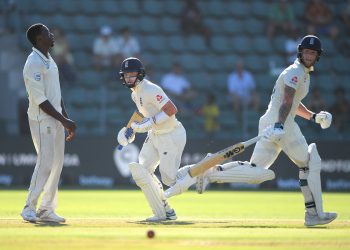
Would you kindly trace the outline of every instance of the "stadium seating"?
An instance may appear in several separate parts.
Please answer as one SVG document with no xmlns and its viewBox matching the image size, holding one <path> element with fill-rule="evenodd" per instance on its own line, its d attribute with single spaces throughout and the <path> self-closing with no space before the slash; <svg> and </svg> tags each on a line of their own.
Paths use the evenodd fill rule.
<svg viewBox="0 0 350 250">
<path fill-rule="evenodd" d="M 221 95 L 226 92 L 227 76 L 234 69 L 236 60 L 243 59 L 247 69 L 253 73 L 261 99 L 262 111 L 268 103 L 277 76 L 287 65 L 284 49 L 286 34 L 277 33 L 271 41 L 265 36 L 267 20 L 272 1 L 251 0 L 247 1 L 202 0 L 196 1 L 205 23 L 211 34 L 209 47 L 201 33 L 186 35 L 181 31 L 180 18 L 184 6 L 183 1 L 167 0 L 129 0 L 125 1 L 105 0 L 88 0 L 58 1 L 32 0 L 21 3 L 25 25 L 36 22 L 44 22 L 51 26 L 64 30 L 74 57 L 79 80 L 73 88 L 68 90 L 67 105 L 72 107 L 83 124 L 79 127 L 80 133 L 108 133 L 109 129 L 123 124 L 134 108 L 129 98 L 129 91 L 111 79 L 107 72 L 95 72 L 93 65 L 92 47 L 94 38 L 98 36 L 100 27 L 110 25 L 113 29 L 113 35 L 118 36 L 122 28 L 128 27 L 139 40 L 141 45 L 140 57 L 154 72 L 155 79 L 159 80 L 163 74 L 169 71 L 173 62 L 179 62 L 194 88 L 200 93 L 194 102 L 198 106 L 204 103 L 207 92 L 214 94 L 221 110 L 220 118 L 221 130 L 220 136 L 229 136 L 240 133 L 237 117 L 228 107 L 227 98 Z M 322 57 L 316 67 L 316 71 L 312 76 L 312 83 L 320 87 L 328 104 L 333 101 L 332 90 L 336 83 L 345 87 L 350 95 L 349 55 L 341 53 L 342 48 L 328 37 L 321 37 L 324 50 Z M 183 121 L 190 137 L 202 136 L 195 127 L 203 126 L 203 121 L 198 115 L 189 121 Z M 258 118 L 260 114 L 249 111 L 246 114 L 248 133 L 256 133 Z M 305 1 L 295 0 L 292 4 L 299 28 L 302 23 Z M 19 38 L 21 48 L 28 50 L 29 46 L 24 35 Z M 340 26 L 339 41 L 347 41 L 347 37 Z M 326 2 L 336 9 L 340 8 L 337 1 Z M 307 134 L 318 136 L 314 129 L 306 129 Z M 106 94 L 105 104 L 97 100 Z M 331 133 L 330 138 L 335 135 Z"/>
</svg>

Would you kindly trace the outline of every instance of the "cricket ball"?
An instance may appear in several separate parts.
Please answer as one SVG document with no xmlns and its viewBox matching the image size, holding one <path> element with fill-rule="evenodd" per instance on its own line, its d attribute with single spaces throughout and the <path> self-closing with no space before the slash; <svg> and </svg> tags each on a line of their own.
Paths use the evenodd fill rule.
<svg viewBox="0 0 350 250">
<path fill-rule="evenodd" d="M 147 233 L 147 237 L 150 238 L 150 239 L 155 237 L 155 232 L 152 230 L 148 230 Z"/>
</svg>

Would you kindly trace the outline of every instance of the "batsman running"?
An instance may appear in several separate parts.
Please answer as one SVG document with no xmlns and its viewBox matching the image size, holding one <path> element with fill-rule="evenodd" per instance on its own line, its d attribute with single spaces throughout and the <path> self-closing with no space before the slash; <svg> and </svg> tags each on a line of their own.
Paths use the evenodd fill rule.
<svg viewBox="0 0 350 250">
<path fill-rule="evenodd" d="M 263 136 L 255 146 L 250 162 L 231 162 L 226 164 L 214 166 L 197 177 L 191 176 L 189 170 L 193 165 L 184 167 L 178 171 L 178 183 L 165 192 L 167 197 L 178 194 L 188 189 L 192 184 L 196 183 L 197 192 L 203 193 L 208 183 L 215 182 L 234 182 L 259 183 L 274 178 L 274 172 L 268 169 L 274 162 L 282 150 L 299 168 L 299 179 L 300 187 L 304 197 L 305 209 L 305 226 L 311 226 L 328 224 L 337 217 L 337 213 L 324 212 L 323 207 L 321 183 L 320 177 L 321 167 L 321 159 L 315 143 L 308 145 L 298 125 L 294 119 L 296 115 L 316 123 L 323 129 L 330 127 L 332 120 L 332 115 L 324 110 L 316 114 L 305 107 L 302 101 L 309 91 L 310 77 L 310 72 L 314 70 L 314 65 L 319 60 L 323 50 L 319 38 L 312 35 L 307 35 L 302 40 L 297 49 L 297 58 L 294 63 L 285 69 L 279 76 L 273 89 L 270 102 L 266 111 L 259 121 L 259 134 Z"/>
<path fill-rule="evenodd" d="M 158 165 L 160 171 L 162 183 L 168 186 L 175 184 L 176 180 L 176 175 L 180 165 L 182 153 L 186 143 L 186 132 L 184 127 L 176 118 L 177 108 L 160 87 L 144 78 L 146 73 L 143 65 L 138 58 L 129 57 L 122 62 L 120 71 L 119 73 L 124 85 L 132 90 L 131 98 L 135 103 L 139 112 L 144 118 L 140 121 L 131 122 L 131 128 L 123 127 L 118 134 L 118 142 L 121 146 L 125 146 L 130 143 L 135 139 L 135 133 L 148 133 L 138 158 L 138 163 L 134 162 L 129 164 L 129 168 L 133 178 L 144 194 L 153 212 L 154 216 L 146 219 L 146 221 L 154 222 L 166 220 L 173 220 L 177 219 L 175 211 L 169 206 L 164 195 L 163 187 L 154 172 Z"/>
</svg>

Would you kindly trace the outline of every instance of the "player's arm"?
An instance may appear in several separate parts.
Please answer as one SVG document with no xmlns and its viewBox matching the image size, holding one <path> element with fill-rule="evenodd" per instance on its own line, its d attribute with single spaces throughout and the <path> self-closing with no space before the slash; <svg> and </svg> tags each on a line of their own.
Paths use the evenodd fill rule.
<svg viewBox="0 0 350 250">
<path fill-rule="evenodd" d="M 57 120 L 61 122 L 63 126 L 67 129 L 68 133 L 68 135 L 66 138 L 67 141 L 71 140 L 74 137 L 76 128 L 75 122 L 67 118 L 56 110 L 48 100 L 46 100 L 40 104 L 39 105 L 40 109 L 41 109 L 46 113 Z"/>
<path fill-rule="evenodd" d="M 299 106 L 298 106 L 296 114 L 301 117 L 307 120 L 311 120 L 313 115 L 315 114 L 315 113 L 306 108 L 304 104 L 303 103 L 299 103 Z"/>
<path fill-rule="evenodd" d="M 286 85 L 284 89 L 284 95 L 282 103 L 279 110 L 279 115 L 278 122 L 284 124 L 290 112 L 293 102 L 296 90 L 295 89 L 291 87 Z"/>
</svg>

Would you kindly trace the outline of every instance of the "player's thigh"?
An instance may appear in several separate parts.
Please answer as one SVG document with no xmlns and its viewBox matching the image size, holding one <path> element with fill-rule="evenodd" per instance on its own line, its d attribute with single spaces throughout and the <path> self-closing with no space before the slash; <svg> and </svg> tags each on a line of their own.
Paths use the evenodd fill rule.
<svg viewBox="0 0 350 250">
<path fill-rule="evenodd" d="M 175 183 L 176 179 L 177 170 L 178 170 L 181 163 L 181 158 L 186 142 L 186 133 L 183 127 L 181 126 L 175 130 L 171 133 L 164 135 L 160 135 L 157 141 L 158 143 L 158 148 L 160 160 L 160 164 L 159 168 L 161 177 L 163 183 L 169 186 Z"/>
<path fill-rule="evenodd" d="M 153 136 L 149 134 L 145 140 L 140 152 L 139 157 L 139 164 L 143 165 L 150 173 L 154 172 L 159 163 L 159 156 L 158 151 L 154 145 L 154 140 Z"/>
<path fill-rule="evenodd" d="M 54 152 L 55 152 L 54 158 L 55 164 L 57 164 L 59 166 L 63 165 L 64 156 L 65 142 L 65 134 L 63 125 L 58 121 L 56 121 L 56 130 L 55 132 L 56 134 L 54 146 L 55 148 Z"/>
<path fill-rule="evenodd" d="M 267 168 L 269 168 L 274 162 L 277 158 L 280 152 L 281 152 L 281 148 L 276 144 L 267 140 L 263 139 L 262 139 L 256 143 L 255 147 L 250 160 L 250 163 L 253 163 L 260 167 Z"/>
<path fill-rule="evenodd" d="M 309 158 L 308 149 L 308 145 L 305 138 L 302 133 L 298 125 L 296 123 L 288 129 L 286 129 L 286 133 L 283 141 L 281 147 L 282 145 L 283 150 L 290 159 L 299 167 L 303 167 L 307 166 Z"/>
</svg>

